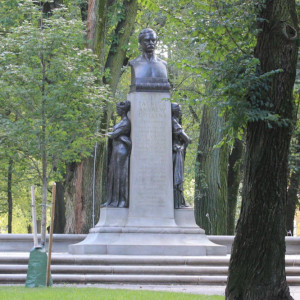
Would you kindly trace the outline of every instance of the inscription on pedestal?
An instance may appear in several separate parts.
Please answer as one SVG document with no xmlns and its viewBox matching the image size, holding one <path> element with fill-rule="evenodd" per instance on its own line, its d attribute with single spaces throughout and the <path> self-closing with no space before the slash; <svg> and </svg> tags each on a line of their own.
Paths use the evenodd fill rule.
<svg viewBox="0 0 300 300">
<path fill-rule="evenodd" d="M 171 117 L 171 108 L 169 100 L 162 100 L 170 95 L 163 93 L 140 93 L 131 93 L 128 98 L 131 103 L 131 114 L 132 130 L 131 137 L 133 146 L 131 155 L 130 178 L 130 196 L 129 219 L 166 219 L 166 222 L 173 223 L 174 219 L 172 180 L 172 150 Z"/>
</svg>

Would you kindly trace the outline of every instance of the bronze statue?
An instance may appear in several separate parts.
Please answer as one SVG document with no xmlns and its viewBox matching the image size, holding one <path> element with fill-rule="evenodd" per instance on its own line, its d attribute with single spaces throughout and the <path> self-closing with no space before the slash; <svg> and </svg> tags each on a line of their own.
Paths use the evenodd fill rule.
<svg viewBox="0 0 300 300">
<path fill-rule="evenodd" d="M 146 28 L 141 31 L 139 35 L 139 43 L 142 51 L 142 55 L 135 59 L 129 62 L 129 64 L 131 67 L 131 85 L 130 92 L 169 92 L 170 86 L 168 80 L 167 73 L 166 62 L 162 60 L 155 55 L 155 50 L 157 42 L 157 37 L 155 32 L 150 28 Z"/>
<path fill-rule="evenodd" d="M 183 208 L 189 206 L 186 205 L 183 193 L 184 171 L 184 165 L 185 151 L 187 147 L 191 142 L 191 140 L 184 131 L 180 123 L 180 119 L 182 114 L 180 105 L 176 103 L 171 103 L 172 117 L 172 137 L 173 159 L 173 179 L 174 201 L 174 208 Z"/>
<path fill-rule="evenodd" d="M 129 207 L 129 161 L 131 149 L 131 142 L 130 137 L 131 125 L 130 121 L 127 116 L 127 114 L 130 109 L 130 101 L 121 102 L 116 105 L 118 115 L 123 119 L 117 124 L 113 128 L 113 132 L 107 134 L 110 139 L 112 139 L 112 151 L 111 158 L 109 164 L 108 178 L 107 187 L 107 201 L 102 206 L 117 207 Z"/>
</svg>

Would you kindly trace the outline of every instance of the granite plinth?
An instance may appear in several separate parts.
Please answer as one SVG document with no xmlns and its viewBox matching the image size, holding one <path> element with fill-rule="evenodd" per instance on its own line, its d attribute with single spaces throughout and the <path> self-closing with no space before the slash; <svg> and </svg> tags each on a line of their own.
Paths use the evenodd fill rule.
<svg viewBox="0 0 300 300">
<path fill-rule="evenodd" d="M 81 254 L 134 255 L 178 255 L 189 256 L 226 255 L 226 247 L 215 244 L 210 241 L 205 234 L 203 229 L 199 228 L 194 221 L 194 209 L 188 208 L 175 210 L 174 222 L 174 226 L 159 226 L 157 223 L 156 226 L 122 226 L 123 223 L 127 224 L 129 209 L 125 208 L 102 208 L 101 212 L 100 221 L 95 228 L 91 229 L 85 240 L 77 244 L 69 245 L 69 253 L 74 254 Z M 117 216 L 120 218 L 113 224 L 117 225 L 113 227 L 111 221 Z"/>
</svg>

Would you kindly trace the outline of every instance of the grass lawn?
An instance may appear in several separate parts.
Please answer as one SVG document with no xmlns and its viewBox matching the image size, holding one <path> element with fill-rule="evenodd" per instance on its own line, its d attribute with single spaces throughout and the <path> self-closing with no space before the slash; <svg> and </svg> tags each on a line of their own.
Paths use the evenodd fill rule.
<svg viewBox="0 0 300 300">
<path fill-rule="evenodd" d="M 161 299 L 180 300 L 184 299 L 191 300 L 195 299 L 200 300 L 224 300 L 224 296 L 217 296 L 195 295 L 180 293 L 166 292 L 131 290 L 116 289 L 116 290 L 109 289 L 91 288 L 61 287 L 39 288 L 28 288 L 17 286 L 18 287 L 6 286 L 0 286 L 0 300 L 57 300 L 78 300 L 99 299 L 104 300 L 109 299 L 113 300 L 132 299 L 148 299 L 159 300 Z"/>
</svg>

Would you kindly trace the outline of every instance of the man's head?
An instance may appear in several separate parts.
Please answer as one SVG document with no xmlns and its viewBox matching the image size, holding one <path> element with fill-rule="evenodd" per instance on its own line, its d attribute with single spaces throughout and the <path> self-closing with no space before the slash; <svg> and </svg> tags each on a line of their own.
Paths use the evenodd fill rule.
<svg viewBox="0 0 300 300">
<path fill-rule="evenodd" d="M 156 46 L 157 41 L 157 37 L 156 34 L 153 29 L 149 28 L 145 28 L 147 29 L 144 29 L 140 32 L 139 37 L 138 39 L 142 49 L 142 51 L 150 54 L 155 52 L 154 51 Z"/>
</svg>

